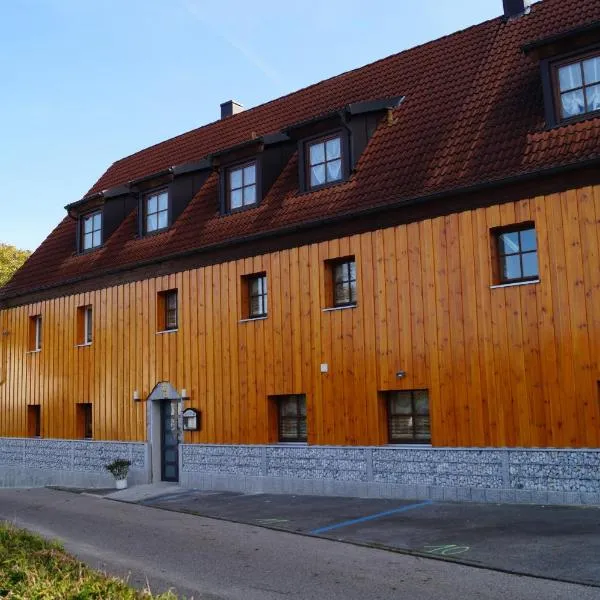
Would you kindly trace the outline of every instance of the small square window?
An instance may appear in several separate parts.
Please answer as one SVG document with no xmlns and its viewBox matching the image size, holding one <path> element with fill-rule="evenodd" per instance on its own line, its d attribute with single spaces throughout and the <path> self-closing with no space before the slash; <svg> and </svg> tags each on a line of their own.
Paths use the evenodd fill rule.
<svg viewBox="0 0 600 600">
<path fill-rule="evenodd" d="M 85 252 L 101 246 L 103 242 L 102 239 L 102 211 L 96 211 L 81 217 L 81 250 Z"/>
<path fill-rule="evenodd" d="M 257 203 L 257 173 L 256 162 L 252 162 L 244 165 L 234 167 L 227 169 L 227 187 L 228 207 L 231 212 Z"/>
<path fill-rule="evenodd" d="M 177 289 L 160 292 L 158 296 L 157 311 L 158 309 L 157 320 L 158 330 L 159 332 L 168 331 L 174 331 L 178 329 L 178 294 Z"/>
<path fill-rule="evenodd" d="M 295 395 L 275 396 L 271 398 L 277 403 L 278 415 L 278 438 L 280 442 L 307 442 L 306 397 L 302 393 L 301 395 Z"/>
<path fill-rule="evenodd" d="M 340 307 L 355 306 L 357 302 L 357 277 L 355 256 L 326 261 L 326 287 L 329 307 Z"/>
<path fill-rule="evenodd" d="M 429 401 L 427 390 L 410 390 L 406 391 L 391 391 L 385 393 L 387 404 L 389 442 L 401 444 L 410 443 L 430 443 L 431 439 L 430 426 Z"/>
<path fill-rule="evenodd" d="M 263 318 L 267 316 L 268 310 L 268 302 L 267 279 L 266 273 L 262 273 L 247 275 L 242 277 L 242 319 L 246 319 Z"/>
<path fill-rule="evenodd" d="M 504 228 L 495 231 L 497 249 L 498 269 L 497 281 L 501 284 L 506 283 L 514 283 L 537 280 L 539 276 L 536 233 L 533 224 L 527 224 L 508 229 Z"/>
<path fill-rule="evenodd" d="M 79 307 L 77 313 L 77 345 L 88 345 L 92 343 L 93 339 L 93 310 L 91 305 Z"/>
<path fill-rule="evenodd" d="M 36 315 L 29 318 L 29 351 L 40 351 L 42 347 L 42 315 Z"/>
<path fill-rule="evenodd" d="M 344 176 L 343 160 L 342 139 L 340 135 L 334 135 L 329 137 L 312 142 L 306 144 L 307 187 L 313 189 L 331 184 L 342 180 Z"/>
<path fill-rule="evenodd" d="M 93 435 L 92 422 L 93 417 L 92 404 L 90 403 L 78 403 L 76 406 L 76 415 L 77 437 L 81 439 L 92 439 Z"/>
<path fill-rule="evenodd" d="M 150 193 L 145 196 L 144 203 L 145 229 L 145 233 L 151 233 L 167 229 L 169 226 L 169 211 L 168 192 L 166 189 Z"/>
<path fill-rule="evenodd" d="M 558 63 L 555 67 L 554 85 L 556 89 L 557 109 L 559 120 L 569 120 L 600 110 L 600 54 L 583 56 L 574 61 Z"/>
<path fill-rule="evenodd" d="M 41 409 L 40 405 L 27 405 L 27 433 L 28 437 L 41 437 Z"/>
</svg>

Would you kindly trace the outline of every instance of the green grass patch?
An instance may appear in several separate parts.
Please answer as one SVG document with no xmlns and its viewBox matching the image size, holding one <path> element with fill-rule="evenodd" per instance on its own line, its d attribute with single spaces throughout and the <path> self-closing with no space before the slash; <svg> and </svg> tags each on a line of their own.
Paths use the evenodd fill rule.
<svg viewBox="0 0 600 600">
<path fill-rule="evenodd" d="M 12 600 L 51 600 L 55 599 L 76 600 L 152 600 L 176 600 L 176 596 L 170 593 L 154 596 L 148 591 L 141 591 L 133 589 L 120 579 L 109 577 L 88 567 L 67 553 L 59 543 L 49 542 L 38 536 L 4 523 L 0 523 L 0 598 L 8 598 Z"/>
</svg>

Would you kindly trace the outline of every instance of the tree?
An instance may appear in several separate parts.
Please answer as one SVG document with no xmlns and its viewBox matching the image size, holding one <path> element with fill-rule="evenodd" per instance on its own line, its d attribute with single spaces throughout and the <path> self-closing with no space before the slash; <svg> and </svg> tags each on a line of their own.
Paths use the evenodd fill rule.
<svg viewBox="0 0 600 600">
<path fill-rule="evenodd" d="M 22 265 L 27 259 L 30 256 L 31 252 L 26 250 L 21 250 L 11 245 L 0 243 L 0 287 L 9 281 L 13 275 Z"/>
</svg>

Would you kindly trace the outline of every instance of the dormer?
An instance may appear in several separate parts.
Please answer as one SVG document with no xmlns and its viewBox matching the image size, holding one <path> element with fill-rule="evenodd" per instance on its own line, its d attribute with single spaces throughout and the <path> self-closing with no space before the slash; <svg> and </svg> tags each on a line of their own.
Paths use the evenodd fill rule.
<svg viewBox="0 0 600 600">
<path fill-rule="evenodd" d="M 526 55 L 540 63 L 546 124 L 549 128 L 600 116 L 600 21 L 592 24 L 528 43 L 522 48 Z"/>
<path fill-rule="evenodd" d="M 77 221 L 75 247 L 76 253 L 86 253 L 98 250 L 103 247 L 106 241 L 114 232 L 123 220 L 135 207 L 135 201 L 131 196 L 127 186 L 119 186 L 112 189 L 90 195 L 65 207 L 71 217 Z"/>
<path fill-rule="evenodd" d="M 295 148 L 287 135 L 277 133 L 258 137 L 254 137 L 246 142 L 213 154 L 210 158 L 212 166 L 219 174 L 219 204 L 221 214 L 225 215 L 253 208 L 259 205 L 293 154 Z"/>
<path fill-rule="evenodd" d="M 347 181 L 357 164 L 370 139 L 385 115 L 391 116 L 391 111 L 401 104 L 403 96 L 349 104 L 341 109 L 289 126 L 283 132 L 297 143 L 299 171 L 299 192 L 311 192 Z"/>
</svg>

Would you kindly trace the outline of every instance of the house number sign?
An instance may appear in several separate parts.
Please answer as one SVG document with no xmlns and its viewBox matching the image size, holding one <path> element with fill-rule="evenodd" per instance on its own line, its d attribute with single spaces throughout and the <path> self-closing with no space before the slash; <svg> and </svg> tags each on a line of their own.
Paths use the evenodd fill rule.
<svg viewBox="0 0 600 600">
<path fill-rule="evenodd" d="M 200 428 L 200 413 L 197 409 L 189 408 L 184 410 L 182 414 L 183 422 L 183 431 L 198 431 Z"/>
</svg>

